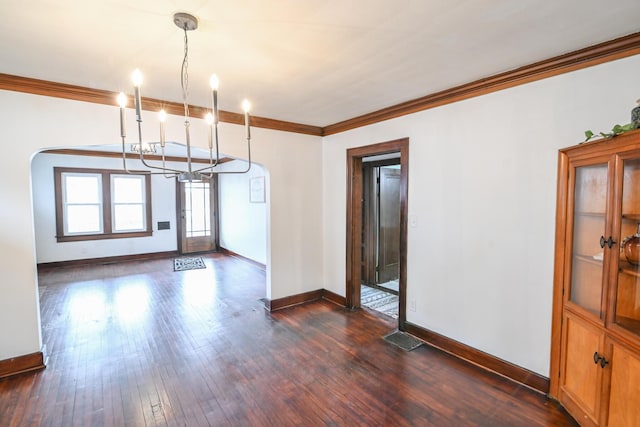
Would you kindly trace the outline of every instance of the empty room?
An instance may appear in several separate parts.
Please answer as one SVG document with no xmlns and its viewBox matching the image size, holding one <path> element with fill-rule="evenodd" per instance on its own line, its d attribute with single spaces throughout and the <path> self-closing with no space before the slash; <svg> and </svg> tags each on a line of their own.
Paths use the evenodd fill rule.
<svg viewBox="0 0 640 427">
<path fill-rule="evenodd" d="M 0 108 L 3 118 L 0 199 L 0 426 L 286 426 L 290 425 L 509 426 L 640 426 L 640 196 L 634 178 L 640 179 L 640 4 L 636 1 L 414 1 L 156 1 L 54 2 L 38 1 L 0 4 Z"/>
</svg>

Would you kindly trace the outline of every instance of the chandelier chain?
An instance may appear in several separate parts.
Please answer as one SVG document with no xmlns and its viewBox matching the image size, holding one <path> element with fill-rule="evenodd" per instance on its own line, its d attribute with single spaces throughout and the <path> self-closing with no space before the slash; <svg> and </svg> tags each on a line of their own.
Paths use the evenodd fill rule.
<svg viewBox="0 0 640 427">
<path fill-rule="evenodd" d="M 185 23 L 184 29 L 184 56 L 182 64 L 181 73 L 181 82 L 182 88 L 185 117 L 188 121 L 189 115 L 189 107 L 188 102 L 189 90 L 188 86 L 189 82 L 188 67 L 189 63 L 188 58 L 188 43 L 187 26 Z"/>
</svg>

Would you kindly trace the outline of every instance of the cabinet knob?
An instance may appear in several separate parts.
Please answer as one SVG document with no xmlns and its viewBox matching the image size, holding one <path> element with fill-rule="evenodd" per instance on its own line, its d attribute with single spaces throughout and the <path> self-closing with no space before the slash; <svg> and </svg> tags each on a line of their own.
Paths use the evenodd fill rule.
<svg viewBox="0 0 640 427">
<path fill-rule="evenodd" d="M 595 364 L 601 363 L 600 364 L 601 368 L 605 368 L 605 366 L 609 364 L 609 361 L 608 361 L 603 357 L 599 355 L 597 351 L 595 353 L 594 351 L 593 358 Z"/>
<path fill-rule="evenodd" d="M 604 236 L 601 236 L 600 239 L 600 244 L 601 248 L 604 248 L 605 244 L 606 245 L 611 249 L 613 245 L 617 243 L 617 242 L 612 239 L 612 236 L 609 236 L 608 239 L 605 240 Z"/>
</svg>

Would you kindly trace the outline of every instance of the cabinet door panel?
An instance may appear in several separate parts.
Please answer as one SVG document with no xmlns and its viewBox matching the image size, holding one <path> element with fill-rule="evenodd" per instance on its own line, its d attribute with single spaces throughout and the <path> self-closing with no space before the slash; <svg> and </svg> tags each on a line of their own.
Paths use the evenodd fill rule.
<svg viewBox="0 0 640 427">
<path fill-rule="evenodd" d="M 561 388 L 562 392 L 561 401 L 569 407 L 578 406 L 585 414 L 573 413 L 571 414 L 578 419 L 583 419 L 586 415 L 595 425 L 597 422 L 600 399 L 600 389 L 602 374 L 602 369 L 594 363 L 593 354 L 602 347 L 602 335 L 600 331 L 574 316 L 567 316 L 565 320 L 566 328 L 565 333 L 564 358 Z"/>
<path fill-rule="evenodd" d="M 588 310 L 602 319 L 601 310 L 602 306 L 603 250 L 600 246 L 600 239 L 605 233 L 605 224 L 607 205 L 608 171 L 608 163 L 603 164 L 575 167 L 574 192 L 572 243 L 572 272 L 570 285 L 569 298 L 572 302 Z"/>
<path fill-rule="evenodd" d="M 636 427 L 640 426 L 640 359 L 625 349 L 617 345 L 614 345 L 611 361 L 611 385 L 608 426 L 611 427 Z"/>
<path fill-rule="evenodd" d="M 635 233 L 640 233 L 640 159 L 623 160 L 622 199 L 620 221 L 620 244 L 621 253 L 619 263 L 615 312 L 615 323 L 640 336 L 640 235 Z"/>
</svg>

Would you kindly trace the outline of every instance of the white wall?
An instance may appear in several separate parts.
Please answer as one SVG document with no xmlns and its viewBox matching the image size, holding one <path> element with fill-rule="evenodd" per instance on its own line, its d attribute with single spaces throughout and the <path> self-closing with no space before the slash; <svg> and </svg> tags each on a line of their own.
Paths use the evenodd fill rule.
<svg viewBox="0 0 640 427">
<path fill-rule="evenodd" d="M 584 129 L 609 130 L 616 123 L 627 123 L 638 96 L 638 75 L 640 71 L 640 55 L 433 109 L 327 137 L 323 145 L 324 272 L 326 289 L 345 296 L 346 148 L 410 137 L 409 160 L 409 213 L 416 221 L 416 227 L 408 229 L 407 302 L 415 300 L 417 309 L 406 313 L 408 321 L 543 375 L 548 376 L 552 301 L 557 149 L 582 142 Z"/>
<path fill-rule="evenodd" d="M 608 130 L 616 123 L 626 123 L 635 101 L 640 55 L 327 137 L 323 144 L 320 138 L 261 129 L 253 129 L 253 158 L 268 170 L 269 192 L 267 208 L 267 297 L 273 299 L 321 288 L 345 295 L 345 272 L 346 148 L 406 137 L 410 138 L 409 213 L 417 219 L 417 227 L 409 229 L 408 244 L 407 300 L 416 300 L 417 312 L 407 312 L 409 321 L 544 375 L 548 375 L 551 312 L 557 148 L 580 142 L 584 129 Z M 41 350 L 30 177 L 30 156 L 44 148 L 118 143 L 117 109 L 112 107 L 0 90 L 0 109 L 4 126 L 0 143 L 7 153 L 0 161 L 0 271 L 0 360 Z M 224 124 L 221 128 L 222 153 L 243 157 L 242 127 Z M 181 141 L 183 130 L 180 117 L 168 118 L 167 139 Z M 206 141 L 204 125 L 195 119 L 192 128 L 194 142 Z M 145 133 L 155 131 L 155 125 L 145 122 Z M 127 134 L 134 135 L 136 130 L 130 126 Z M 128 124 L 135 123 L 130 113 Z"/>
<path fill-rule="evenodd" d="M 0 268 L 3 274 L 0 284 L 0 360 L 40 351 L 41 347 L 36 268 L 35 243 L 30 176 L 30 162 L 33 155 L 45 148 L 68 147 L 119 143 L 118 109 L 114 107 L 7 91 L 0 91 L 0 112 L 3 118 L 3 130 L 0 142 L 5 154 L 0 161 Z M 256 128 L 252 132 L 253 159 L 270 171 L 270 201 L 268 210 L 267 298 L 276 298 L 322 288 L 322 199 L 321 138 Z M 220 129 L 222 153 L 243 158 L 243 127 L 223 123 Z M 184 128 L 180 117 L 170 116 L 167 122 L 167 140 L 183 141 Z M 193 141 L 202 147 L 206 145 L 206 127 L 202 120 L 193 119 L 191 128 Z M 143 133 L 151 140 L 156 139 L 157 126 L 146 110 Z M 135 135 L 133 111 L 128 110 L 127 135 Z"/>
<path fill-rule="evenodd" d="M 269 177 L 261 165 L 252 162 L 251 168 L 247 174 L 219 174 L 220 246 L 228 250 L 260 263 L 267 264 L 267 211 L 269 191 Z M 265 182 L 265 203 L 251 203 L 249 195 L 250 178 L 263 177 Z M 247 162 L 236 162 L 224 163 L 224 170 L 244 170 L 247 166 Z"/>
<path fill-rule="evenodd" d="M 55 198 L 53 175 L 53 166 L 107 169 L 122 169 L 122 159 L 62 155 L 39 153 L 34 156 L 32 163 L 32 183 L 36 249 L 36 259 L 38 263 L 56 262 L 60 261 L 173 251 L 177 250 L 176 197 L 175 180 L 156 175 L 151 175 L 152 228 L 153 232 L 152 236 L 137 238 L 112 239 L 58 243 L 56 239 Z M 170 221 L 170 230 L 157 230 L 157 221 Z M 138 161 L 128 161 L 128 169 L 142 170 Z"/>
</svg>

